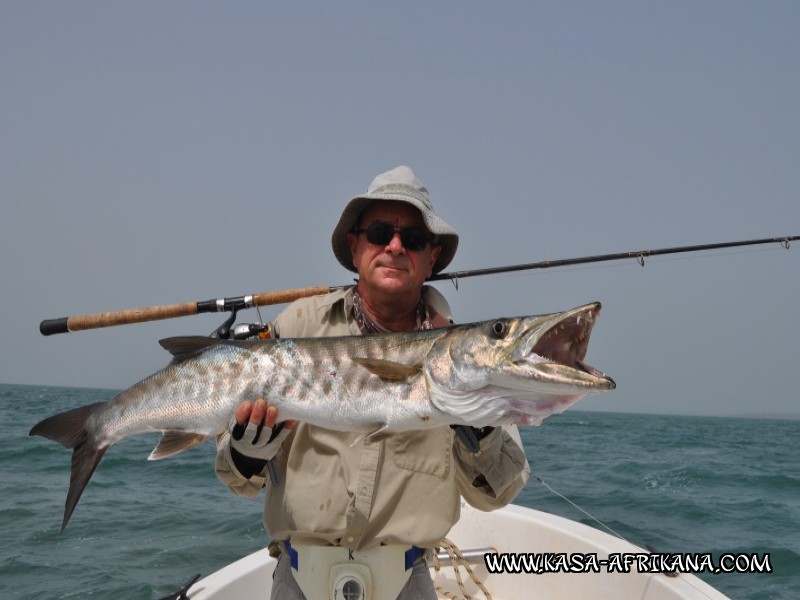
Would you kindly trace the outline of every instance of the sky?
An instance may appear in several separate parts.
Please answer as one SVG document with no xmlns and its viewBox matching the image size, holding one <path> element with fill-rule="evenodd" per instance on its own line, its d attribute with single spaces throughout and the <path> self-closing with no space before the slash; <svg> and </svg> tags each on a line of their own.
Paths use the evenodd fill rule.
<svg viewBox="0 0 800 600">
<path fill-rule="evenodd" d="M 174 335 L 209 334 L 224 318 L 208 315 L 45 337 L 37 330 L 42 319 L 353 281 L 332 256 L 329 237 L 345 203 L 362 192 L 376 174 L 406 163 L 426 185 L 438 213 L 460 232 L 461 244 L 449 271 L 609 253 L 800 234 L 800 5 L 795 2 L 406 2 L 29 2 L 5 0 L 0 5 L 0 274 L 3 296 L 0 383 L 123 389 L 165 365 L 169 358 L 156 340 Z M 788 250 L 778 245 L 649 259 L 512 274 L 437 283 L 460 322 L 560 311 L 595 300 L 604 303 L 586 360 L 616 379 L 618 390 L 584 399 L 577 407 L 586 410 L 708 415 L 798 415 L 800 248 L 799 240 Z M 240 313 L 240 322 L 258 321 L 254 310 Z M 260 316 L 272 319 L 282 307 L 265 307 Z"/>
</svg>

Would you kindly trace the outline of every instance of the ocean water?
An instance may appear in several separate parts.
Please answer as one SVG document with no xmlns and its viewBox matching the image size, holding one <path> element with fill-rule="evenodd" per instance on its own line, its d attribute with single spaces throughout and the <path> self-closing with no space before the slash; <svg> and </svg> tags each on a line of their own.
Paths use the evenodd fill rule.
<svg viewBox="0 0 800 600">
<path fill-rule="evenodd" d="M 213 471 L 214 445 L 209 443 L 171 459 L 155 462 L 145 460 L 158 434 L 123 441 L 110 449 L 88 486 L 64 534 L 59 533 L 69 476 L 70 451 L 46 439 L 27 437 L 32 424 L 58 411 L 113 397 L 114 392 L 106 390 L 0 385 L 0 598 L 73 598 L 156 599 L 173 592 L 196 573 L 208 574 L 239 557 L 264 546 L 267 539 L 260 522 L 261 502 L 233 496 L 217 480 Z M 769 553 L 773 573 L 700 575 L 731 598 L 800 598 L 800 421 L 639 415 L 572 411 L 549 418 L 541 427 L 523 428 L 523 440 L 536 476 L 633 543 L 665 552 Z M 595 526 L 599 525 L 533 478 L 515 502 Z"/>
</svg>

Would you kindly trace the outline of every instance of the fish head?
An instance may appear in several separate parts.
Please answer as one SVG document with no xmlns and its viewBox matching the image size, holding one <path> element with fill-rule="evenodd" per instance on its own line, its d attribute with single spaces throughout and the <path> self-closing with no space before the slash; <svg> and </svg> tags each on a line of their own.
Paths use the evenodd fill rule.
<svg viewBox="0 0 800 600">
<path fill-rule="evenodd" d="M 439 409 L 458 419 L 458 424 L 478 426 L 510 424 L 538 424 L 549 415 L 562 411 L 588 394 L 611 390 L 617 387 L 612 379 L 584 362 L 592 329 L 600 310 L 600 303 L 592 303 L 562 312 L 542 315 L 505 318 L 453 328 L 440 338 L 432 347 L 426 367 L 432 402 Z"/>
</svg>

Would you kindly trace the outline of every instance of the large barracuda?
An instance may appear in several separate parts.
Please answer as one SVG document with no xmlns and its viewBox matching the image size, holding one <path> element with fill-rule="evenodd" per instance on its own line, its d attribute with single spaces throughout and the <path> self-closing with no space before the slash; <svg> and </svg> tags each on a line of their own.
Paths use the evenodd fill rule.
<svg viewBox="0 0 800 600">
<path fill-rule="evenodd" d="M 174 357 L 171 364 L 108 401 L 87 405 L 43 419 L 29 433 L 46 437 L 73 449 L 71 475 L 62 528 L 66 525 L 88 481 L 109 446 L 125 438 L 154 431 L 164 432 L 149 459 L 161 459 L 188 449 L 226 429 L 240 401 L 262 397 L 277 407 L 281 420 L 295 419 L 330 429 L 363 433 L 363 443 L 370 443 L 392 433 L 451 425 L 492 426 L 507 424 L 537 425 L 549 415 L 560 412 L 587 395 L 615 388 L 613 380 L 583 362 L 600 303 L 594 303 L 560 313 L 495 320 L 420 332 L 365 336 L 247 341 L 225 341 L 202 337 L 169 338 L 160 342 Z"/>
</svg>

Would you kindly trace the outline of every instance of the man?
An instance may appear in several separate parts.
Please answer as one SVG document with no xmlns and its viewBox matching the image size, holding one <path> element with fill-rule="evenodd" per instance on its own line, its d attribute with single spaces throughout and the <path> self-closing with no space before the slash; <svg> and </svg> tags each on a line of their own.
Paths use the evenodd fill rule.
<svg viewBox="0 0 800 600">
<path fill-rule="evenodd" d="M 515 428 L 465 428 L 463 439 L 450 427 L 396 434 L 375 443 L 356 442 L 359 434 L 327 430 L 304 423 L 287 423 L 277 435 L 278 410 L 261 399 L 240 404 L 230 431 L 218 440 L 217 475 L 237 494 L 255 497 L 266 484 L 264 523 L 272 539 L 271 550 L 282 553 L 274 576 L 272 598 L 304 598 L 297 581 L 308 591 L 302 568 L 289 566 L 299 546 L 322 561 L 326 547 L 342 547 L 369 556 L 399 548 L 409 551 L 433 548 L 459 518 L 461 496 L 478 509 L 491 510 L 509 503 L 525 485 L 529 468 Z M 427 278 L 448 266 L 458 246 L 458 234 L 435 214 L 426 189 L 409 168 L 402 165 L 376 177 L 364 195 L 354 198 L 346 207 L 332 235 L 333 254 L 344 267 L 359 274 L 356 287 L 294 302 L 275 319 L 274 334 L 286 338 L 414 331 L 452 325 L 448 303 L 435 289 L 423 285 Z M 402 578 L 390 598 L 437 598 L 423 558 L 419 558 L 409 570 L 397 564 Z M 271 479 L 266 464 L 273 458 Z"/>
</svg>

